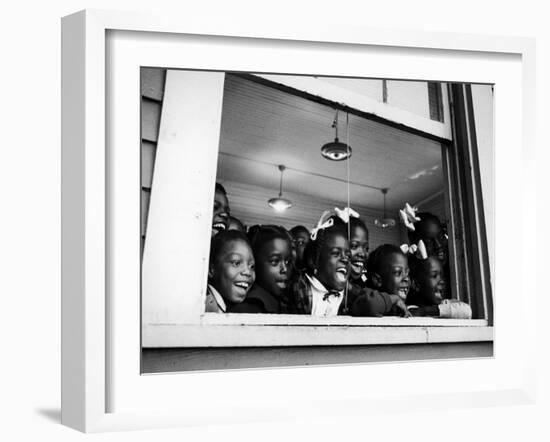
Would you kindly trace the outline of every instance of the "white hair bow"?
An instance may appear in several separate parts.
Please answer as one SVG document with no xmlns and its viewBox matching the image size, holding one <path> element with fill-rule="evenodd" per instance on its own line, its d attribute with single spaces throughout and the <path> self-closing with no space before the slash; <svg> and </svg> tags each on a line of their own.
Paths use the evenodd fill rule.
<svg viewBox="0 0 550 442">
<path fill-rule="evenodd" d="M 344 223 L 348 223 L 350 218 L 350 217 L 359 218 L 359 214 L 356 211 L 349 207 L 346 207 L 342 210 L 336 207 L 335 206 L 335 211 L 337 215 Z"/>
<path fill-rule="evenodd" d="M 415 230 L 414 223 L 416 221 L 420 221 L 420 218 L 415 213 L 419 210 L 415 207 L 411 207 L 408 203 L 405 203 L 404 209 L 399 210 L 399 214 L 401 219 L 404 224 L 409 230 L 413 231 Z"/>
<path fill-rule="evenodd" d="M 428 257 L 425 245 L 423 241 L 419 239 L 418 244 L 407 245 L 409 244 L 402 244 L 400 247 L 401 251 L 405 254 L 409 253 L 410 254 L 417 255 L 420 259 L 424 260 Z"/>
<path fill-rule="evenodd" d="M 322 230 L 326 228 L 330 227 L 334 224 L 334 220 L 330 217 L 327 221 L 327 216 L 330 216 L 331 212 L 327 210 L 328 211 L 324 211 L 319 220 L 316 226 L 312 229 L 311 234 L 310 236 L 312 240 L 316 240 L 317 235 L 318 231 Z"/>
</svg>

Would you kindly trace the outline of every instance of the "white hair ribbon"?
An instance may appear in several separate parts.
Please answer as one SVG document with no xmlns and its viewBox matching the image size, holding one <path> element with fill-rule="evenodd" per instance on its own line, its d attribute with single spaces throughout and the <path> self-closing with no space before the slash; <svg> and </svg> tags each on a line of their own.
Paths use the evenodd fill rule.
<svg viewBox="0 0 550 442">
<path fill-rule="evenodd" d="M 409 203 L 405 203 L 404 209 L 399 210 L 399 214 L 402 221 L 406 228 L 412 231 L 415 231 L 414 222 L 421 220 L 415 213 L 419 210 L 415 207 L 410 207 Z"/>
<path fill-rule="evenodd" d="M 428 258 L 427 251 L 424 243 L 423 240 L 419 240 L 417 244 L 418 250 L 419 255 L 420 253 L 420 258 L 424 260 Z"/>
<path fill-rule="evenodd" d="M 330 215 L 330 211 L 326 210 L 328 211 L 323 212 L 316 226 L 311 230 L 311 234 L 310 236 L 312 240 L 316 240 L 317 235 L 318 231 L 331 227 L 334 223 L 334 219 L 330 218 L 326 220 L 327 215 Z"/>
<path fill-rule="evenodd" d="M 404 210 L 411 220 L 416 221 L 420 221 L 420 219 L 417 215 L 416 217 L 416 212 L 419 210 L 415 207 L 411 207 L 406 201 Z"/>
<path fill-rule="evenodd" d="M 359 214 L 356 211 L 349 207 L 346 207 L 342 210 L 336 207 L 335 206 L 335 211 L 337 215 L 344 223 L 348 223 L 350 218 L 350 217 L 359 218 Z"/>
<path fill-rule="evenodd" d="M 414 254 L 417 250 L 418 249 L 417 245 L 413 244 L 409 246 L 408 244 L 402 244 L 400 247 L 401 251 L 405 254 L 410 253 L 410 254 Z"/>
<path fill-rule="evenodd" d="M 424 260 L 428 257 L 425 245 L 423 241 L 419 239 L 418 244 L 407 245 L 409 244 L 402 244 L 400 247 L 401 251 L 405 254 L 409 253 L 415 255 L 420 259 Z"/>
</svg>

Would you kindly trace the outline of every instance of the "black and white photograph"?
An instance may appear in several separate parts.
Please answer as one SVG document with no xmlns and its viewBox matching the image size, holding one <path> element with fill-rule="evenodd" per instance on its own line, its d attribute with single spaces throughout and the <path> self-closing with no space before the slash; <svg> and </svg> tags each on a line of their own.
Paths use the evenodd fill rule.
<svg viewBox="0 0 550 442">
<path fill-rule="evenodd" d="M 228 348 L 247 353 L 228 368 L 243 368 L 260 364 L 266 348 L 297 347 L 316 354 L 316 364 L 356 360 L 341 357 L 367 345 L 408 344 L 414 351 L 414 359 L 492 355 L 493 306 L 485 212 L 493 199 L 491 187 L 483 189 L 482 183 L 492 179 L 492 165 L 480 170 L 479 151 L 493 151 L 493 85 L 404 80 L 183 70 L 141 67 L 141 165 L 142 335 L 144 372 L 182 371 L 195 366 L 186 359 L 184 347 Z M 195 212 L 195 225 L 173 224 L 169 193 L 176 197 L 193 194 L 185 207 L 188 215 Z M 181 163 L 198 175 L 212 172 L 209 188 L 193 188 L 193 179 L 176 168 Z M 167 282 L 162 273 L 168 261 L 179 269 L 184 284 Z M 190 275 L 186 264 L 192 259 L 203 260 L 203 275 Z M 207 171 L 195 159 L 208 149 L 213 150 Z M 169 231 L 179 228 L 183 241 L 171 240 Z M 384 358 L 402 359 L 397 345 Z M 219 369 L 217 362 L 199 364 L 200 369 Z M 209 207 L 201 214 L 196 201 Z M 328 355 L 339 352 L 334 360 Z"/>
</svg>

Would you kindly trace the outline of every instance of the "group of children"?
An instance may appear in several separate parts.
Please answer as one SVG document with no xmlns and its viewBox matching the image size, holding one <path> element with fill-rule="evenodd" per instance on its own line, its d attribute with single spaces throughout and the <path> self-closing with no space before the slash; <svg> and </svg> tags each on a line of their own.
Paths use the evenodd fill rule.
<svg viewBox="0 0 550 442">
<path fill-rule="evenodd" d="M 226 191 L 220 184 L 216 184 L 206 303 L 206 312 L 294 314 L 304 314 L 326 317 L 339 315 L 368 316 L 398 315 L 403 316 L 428 316 L 458 318 L 471 318 L 471 310 L 466 303 L 448 299 L 446 284 L 448 280 L 448 251 L 444 233 L 437 217 L 428 213 L 411 213 L 412 221 L 409 227 L 410 245 L 400 246 L 385 244 L 369 253 L 369 233 L 365 224 L 352 208 L 325 212 L 315 227 L 310 230 L 303 226 L 297 226 L 289 230 L 276 225 L 253 225 L 246 232 L 242 223 L 230 216 L 229 203 Z"/>
</svg>

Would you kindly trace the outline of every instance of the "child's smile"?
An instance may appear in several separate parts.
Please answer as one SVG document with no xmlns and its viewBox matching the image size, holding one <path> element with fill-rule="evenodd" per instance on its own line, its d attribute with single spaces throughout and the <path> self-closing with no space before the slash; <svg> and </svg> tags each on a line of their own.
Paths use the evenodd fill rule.
<svg viewBox="0 0 550 442">
<path fill-rule="evenodd" d="M 347 267 L 338 267 L 336 270 L 336 278 L 339 282 L 344 283 L 347 279 L 348 271 Z"/>
<path fill-rule="evenodd" d="M 214 203 L 213 213 L 212 230 L 212 236 L 216 235 L 219 232 L 227 229 L 229 225 L 229 203 L 227 197 L 220 190 L 216 190 L 215 194 Z"/>
<path fill-rule="evenodd" d="M 249 279 L 236 281 L 235 280 L 234 284 L 237 288 L 244 292 L 245 297 L 246 295 L 246 293 L 249 289 L 251 285 L 250 278 L 247 278 Z"/>
<path fill-rule="evenodd" d="M 399 288 L 398 295 L 401 299 L 405 301 L 407 297 L 408 292 L 410 287 L 408 285 Z"/>
<path fill-rule="evenodd" d="M 353 258 L 351 262 L 352 269 L 354 275 L 361 275 L 363 272 L 365 261 L 364 259 Z"/>
</svg>

